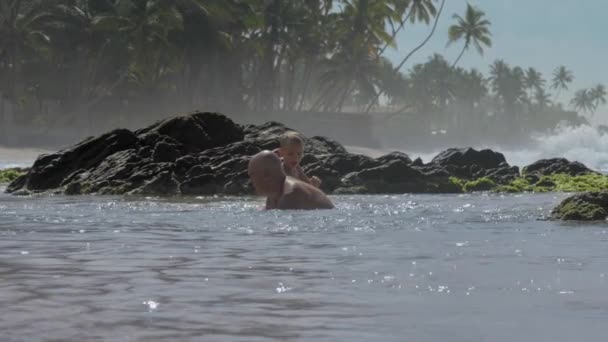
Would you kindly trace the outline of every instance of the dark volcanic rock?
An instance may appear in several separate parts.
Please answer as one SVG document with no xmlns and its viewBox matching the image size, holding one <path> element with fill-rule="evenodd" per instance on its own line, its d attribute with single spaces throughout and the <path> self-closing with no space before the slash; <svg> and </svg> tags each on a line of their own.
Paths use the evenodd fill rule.
<svg viewBox="0 0 608 342">
<path fill-rule="evenodd" d="M 187 195 L 212 195 L 217 193 L 221 193 L 221 189 L 223 188 L 223 179 L 212 174 L 203 174 L 195 177 L 190 178 L 183 182 L 180 186 L 181 193 Z"/>
<path fill-rule="evenodd" d="M 279 137 L 287 131 L 293 130 L 277 122 L 272 121 L 261 125 L 247 125 L 244 129 L 244 141 L 252 144 L 263 150 L 272 150 L 279 147 Z"/>
<path fill-rule="evenodd" d="M 586 221 L 592 221 L 605 220 L 608 216 L 608 191 L 603 191 L 599 192 L 588 192 L 574 195 L 563 200 L 552 212 L 552 218 L 563 220 Z"/>
<path fill-rule="evenodd" d="M 381 165 L 382 163 L 377 161 L 370 157 L 362 155 L 343 153 L 339 154 L 334 154 L 322 159 L 322 164 L 324 167 L 334 171 L 341 175 L 345 175 L 352 172 L 361 171 L 365 169 L 376 167 Z"/>
<path fill-rule="evenodd" d="M 172 195 L 179 194 L 179 184 L 173 176 L 172 172 L 168 171 L 163 171 L 158 174 L 150 180 L 145 181 L 143 185 L 129 192 L 129 194 L 144 195 Z"/>
<path fill-rule="evenodd" d="M 223 115 L 212 113 L 195 113 L 191 115 L 163 120 L 134 132 L 125 129 L 115 130 L 95 138 L 90 138 L 68 149 L 53 154 L 40 156 L 27 174 L 13 181 L 7 188 L 7 192 L 22 194 L 43 191 L 63 192 L 67 194 L 99 194 L 184 195 L 247 194 L 254 193 L 246 170 L 251 156 L 265 149 L 271 150 L 278 147 L 280 134 L 292 129 L 276 122 L 255 125 L 239 126 Z M 452 176 L 472 181 L 487 176 L 492 182 L 486 180 L 478 186 L 494 183 L 505 184 L 519 176 L 519 168 L 508 165 L 502 154 L 490 150 L 450 149 L 439 154 L 427 165 L 419 158 L 414 161 L 405 153 L 395 152 L 376 158 L 348 153 L 344 147 L 335 141 L 322 137 L 305 138 L 305 154 L 302 165 L 307 175 L 320 177 L 323 191 L 348 194 L 359 193 L 449 193 L 462 191 L 461 187 L 450 180 Z M 528 167 L 526 177 L 538 179 L 546 173 L 566 173 L 591 172 L 581 164 L 557 161 L 553 162 L 540 161 Z"/>
<path fill-rule="evenodd" d="M 160 141 L 156 144 L 152 153 L 152 159 L 156 162 L 174 162 L 182 156 L 180 150 L 181 150 L 181 146 Z"/>
<path fill-rule="evenodd" d="M 24 180 L 20 180 L 11 184 L 8 191 L 12 192 L 22 189 L 33 191 L 43 191 L 58 188 L 66 177 L 78 170 L 86 170 L 95 168 L 104 161 L 105 158 L 117 152 L 139 146 L 139 140 L 131 131 L 124 129 L 118 129 L 95 138 L 89 138 L 71 148 L 52 154 L 42 155 L 37 159 Z"/>
<path fill-rule="evenodd" d="M 431 162 L 431 164 L 442 166 L 468 167 L 475 165 L 485 169 L 491 169 L 498 168 L 502 163 L 506 163 L 504 156 L 500 153 L 487 149 L 479 151 L 471 148 L 452 148 L 438 154 Z"/>
<path fill-rule="evenodd" d="M 164 137 L 168 137 L 182 144 L 187 152 L 191 153 L 201 151 L 210 148 L 221 146 L 244 139 L 242 128 L 223 115 L 215 113 L 194 113 L 194 114 L 172 118 L 160 121 L 144 129 L 134 132 L 139 136 L 143 138 L 148 137 L 146 141 L 148 145 L 152 145 L 152 142 L 156 143 L 154 136 Z"/>
<path fill-rule="evenodd" d="M 221 190 L 229 180 L 225 176 L 243 177 L 239 173 L 246 169 L 248 156 L 261 150 L 252 142 L 245 142 L 243 128 L 221 114 L 211 113 L 195 113 L 190 115 L 163 120 L 143 129 L 134 132 L 124 129 L 119 129 L 95 138 L 90 138 L 71 148 L 53 154 L 40 156 L 26 175 L 16 180 L 7 188 L 8 193 L 52 190 L 61 190 L 68 194 L 100 193 L 105 194 L 146 194 L 158 195 L 179 193 L 182 183 L 193 184 L 193 179 L 207 173 L 213 174 L 214 178 L 223 180 L 217 185 Z M 188 190 L 194 187 L 183 186 Z M 233 183 L 231 189 L 237 188 Z"/>
<path fill-rule="evenodd" d="M 11 193 L 14 194 L 20 190 L 27 191 L 25 188 L 27 182 L 28 174 L 25 174 L 20 176 L 14 180 L 7 186 L 6 191 L 7 193 Z"/>
<path fill-rule="evenodd" d="M 244 141 L 252 144 L 261 150 L 273 150 L 279 147 L 279 139 L 281 135 L 288 131 L 292 131 L 294 130 L 278 122 L 272 121 L 261 125 L 247 125 L 244 129 L 245 136 Z M 306 154 L 319 155 L 342 153 L 347 153 L 346 149 L 337 142 L 331 139 L 324 137 L 316 136 L 305 140 L 306 149 L 305 150 Z"/>
<path fill-rule="evenodd" d="M 321 189 L 327 192 L 332 192 L 337 188 L 342 186 L 342 177 L 350 173 L 361 171 L 365 169 L 379 166 L 381 163 L 370 157 L 360 155 L 345 153 L 340 153 L 336 154 L 329 154 L 318 158 L 316 162 L 308 164 L 304 168 L 305 173 L 310 176 L 318 176 L 322 181 Z"/>
<path fill-rule="evenodd" d="M 395 151 L 382 156 L 381 156 L 375 159 L 380 163 L 386 163 L 392 160 L 400 160 L 407 164 L 411 164 L 413 163 L 409 156 L 406 154 L 402 152 Z"/>
<path fill-rule="evenodd" d="M 442 152 L 435 157 L 430 163 L 419 167 L 426 172 L 436 174 L 445 173 L 463 179 L 472 180 L 484 177 L 488 177 L 497 183 L 502 184 L 509 182 L 519 176 L 519 168 L 508 164 L 502 154 L 488 149 L 478 151 L 471 148 L 453 148 Z"/>
<path fill-rule="evenodd" d="M 564 158 L 555 158 L 551 159 L 543 159 L 538 161 L 523 168 L 522 173 L 526 175 L 546 176 L 556 174 L 567 174 L 573 176 L 592 173 L 596 173 L 596 172 L 588 168 L 583 164 L 579 162 L 571 162 Z"/>
<path fill-rule="evenodd" d="M 350 189 L 364 189 L 368 193 L 437 193 L 442 192 L 446 193 L 459 192 L 462 190 L 450 183 L 448 175 L 439 175 L 431 173 L 426 173 L 420 169 L 411 166 L 411 163 L 401 159 L 394 159 L 382 165 L 349 174 L 343 178 L 344 186 L 338 191 L 341 193 L 348 193 Z"/>
<path fill-rule="evenodd" d="M 346 154 L 347 152 L 345 148 L 340 144 L 334 140 L 325 137 L 315 136 L 311 138 L 306 140 L 306 152 L 314 155 L 335 154 Z"/>
</svg>

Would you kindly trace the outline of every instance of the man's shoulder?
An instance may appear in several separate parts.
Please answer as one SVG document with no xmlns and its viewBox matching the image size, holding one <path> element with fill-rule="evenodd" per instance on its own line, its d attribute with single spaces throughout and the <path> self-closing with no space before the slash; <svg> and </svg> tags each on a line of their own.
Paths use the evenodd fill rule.
<svg viewBox="0 0 608 342">
<path fill-rule="evenodd" d="M 286 183 L 285 189 L 282 197 L 287 197 L 287 198 L 296 196 L 299 197 L 308 193 L 307 188 L 308 184 L 294 177 L 288 176 Z"/>
<path fill-rule="evenodd" d="M 289 179 L 290 179 L 290 183 L 289 190 L 285 192 L 285 194 L 290 193 L 303 194 L 307 194 L 316 190 L 317 189 L 306 182 L 296 177 L 290 176 Z"/>
</svg>

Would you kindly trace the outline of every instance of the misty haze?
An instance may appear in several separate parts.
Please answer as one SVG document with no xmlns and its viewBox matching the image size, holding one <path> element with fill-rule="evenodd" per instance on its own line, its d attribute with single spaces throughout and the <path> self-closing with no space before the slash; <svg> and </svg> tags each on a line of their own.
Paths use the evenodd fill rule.
<svg viewBox="0 0 608 342">
<path fill-rule="evenodd" d="M 197 341 L 202 340 L 359 341 L 546 341 L 597 340 L 605 335 L 608 258 L 605 235 L 608 212 L 608 83 L 605 1 L 332 0 L 0 0 L 0 236 L 0 296 L 2 341 Z"/>
</svg>

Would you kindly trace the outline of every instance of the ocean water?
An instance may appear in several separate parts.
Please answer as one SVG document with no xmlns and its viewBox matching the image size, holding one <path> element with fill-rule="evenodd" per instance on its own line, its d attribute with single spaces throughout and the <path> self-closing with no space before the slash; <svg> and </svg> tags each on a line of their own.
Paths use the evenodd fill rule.
<svg viewBox="0 0 608 342">
<path fill-rule="evenodd" d="M 45 153 L 49 153 L 49 151 L 44 149 L 24 148 L 11 148 L 0 146 L 0 170 L 7 168 L 18 167 L 28 167 L 32 165 L 38 155 Z"/>
<path fill-rule="evenodd" d="M 328 211 L 262 211 L 260 198 L 156 198 L 83 196 L 79 197 L 51 196 L 14 197 L 3 193 L 0 186 L 0 342 L 29 341 L 495 341 L 604 341 L 608 335 L 605 328 L 608 310 L 608 223 L 572 224 L 545 220 L 552 209 L 566 194 L 495 195 L 491 194 L 374 196 L 332 196 L 338 208 Z M 608 141 L 593 128 L 563 128 L 559 135 L 539 136 L 535 148 L 522 151 L 503 151 L 509 163 L 522 166 L 541 158 L 564 156 L 598 170 L 608 170 Z M 29 166 L 42 150 L 0 149 L 0 167 Z M 393 149 L 375 150 L 352 147 L 352 151 L 375 156 Z M 435 154 L 421 156 L 428 162 Z"/>
<path fill-rule="evenodd" d="M 607 335 L 605 323 L 608 319 L 608 237 L 606 224 L 568 224 L 544 220 L 553 206 L 566 196 L 562 194 L 486 195 L 333 196 L 337 209 L 326 211 L 262 211 L 260 198 L 186 198 L 168 199 L 133 197 L 66 196 L 20 197 L 0 194 L 0 329 L 2 341 L 434 341 L 602 341 Z"/>
</svg>

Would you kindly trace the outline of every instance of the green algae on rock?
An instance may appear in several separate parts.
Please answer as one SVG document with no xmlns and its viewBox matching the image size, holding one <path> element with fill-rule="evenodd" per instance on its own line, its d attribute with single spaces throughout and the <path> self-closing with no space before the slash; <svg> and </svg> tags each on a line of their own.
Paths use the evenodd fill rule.
<svg viewBox="0 0 608 342">
<path fill-rule="evenodd" d="M 13 181 L 19 177 L 25 174 L 25 170 L 17 168 L 10 168 L 8 169 L 0 170 L 0 183 L 9 183 Z"/>
<path fill-rule="evenodd" d="M 608 213 L 608 191 L 601 191 L 597 192 L 587 192 L 574 195 L 567 198 L 560 203 L 552 212 L 552 218 L 567 221 L 595 221 L 606 220 Z"/>
</svg>

